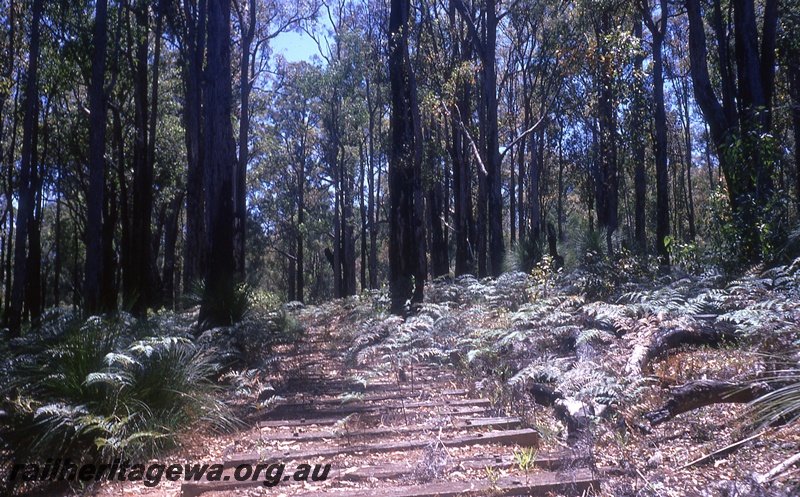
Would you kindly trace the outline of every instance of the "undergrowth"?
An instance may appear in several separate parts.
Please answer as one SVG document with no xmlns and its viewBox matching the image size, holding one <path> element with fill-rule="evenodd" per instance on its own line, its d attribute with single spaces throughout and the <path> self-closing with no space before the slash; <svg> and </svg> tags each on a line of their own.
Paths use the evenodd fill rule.
<svg viewBox="0 0 800 497">
<path fill-rule="evenodd" d="M 527 273 L 508 273 L 496 279 L 478 280 L 471 276 L 462 276 L 452 281 L 439 281 L 426 288 L 426 300 L 419 308 L 417 314 L 406 319 L 375 312 L 352 328 L 346 340 L 351 365 L 377 364 L 382 368 L 400 372 L 422 362 L 450 362 L 475 383 L 481 394 L 492 399 L 498 413 L 512 411 L 530 383 L 546 384 L 565 396 L 586 403 L 596 413 L 611 419 L 641 415 L 648 409 L 659 386 L 653 377 L 624 374 L 626 364 L 606 361 L 611 348 L 627 347 L 626 340 L 633 336 L 648 336 L 675 327 L 702 327 L 711 320 L 731 325 L 738 348 L 763 353 L 800 349 L 800 258 L 788 265 L 766 269 L 758 267 L 727 283 L 718 271 L 710 270 L 697 274 L 675 268 L 671 274 L 662 274 L 653 259 L 642 259 L 623 251 L 610 260 L 596 246 L 597 252 L 589 251 L 577 268 L 566 274 L 553 271 L 544 258 Z M 767 368 L 753 368 L 751 379 L 775 381 L 781 389 L 755 404 L 752 412 L 759 420 L 794 419 L 800 414 L 800 375 L 795 368 L 780 368 L 763 361 Z"/>
<path fill-rule="evenodd" d="M 197 338 L 193 313 L 179 314 L 162 310 L 139 320 L 125 313 L 85 319 L 68 309 L 60 308 L 46 312 L 39 325 L 18 338 L 0 345 L 0 451 L 9 462 L 40 461 L 55 458 L 81 460 L 139 459 L 162 456 L 177 446 L 188 429 L 201 426 L 208 431 L 227 431 L 242 426 L 237 415 L 225 399 L 242 395 L 257 396 L 257 391 L 248 392 L 249 383 L 258 384 L 260 375 L 275 359 L 274 349 L 282 345 L 294 344 L 305 330 L 298 320 L 271 295 L 248 292 L 246 310 L 234 325 L 209 330 Z"/>
<path fill-rule="evenodd" d="M 93 456 L 151 456 L 174 446 L 178 431 L 201 419 L 216 429 L 229 429 L 237 422 L 218 394 L 219 387 L 214 382 L 217 368 L 212 351 L 201 349 L 192 343 L 187 325 L 178 323 L 173 315 L 161 315 L 146 321 L 138 321 L 124 314 L 114 317 L 94 317 L 84 320 L 66 310 L 58 309 L 46 314 L 41 326 L 11 343 L 14 358 L 2 368 L 2 408 L 8 413 L 3 432 L 3 450 L 11 453 L 16 461 L 62 455 L 76 459 Z"/>
</svg>

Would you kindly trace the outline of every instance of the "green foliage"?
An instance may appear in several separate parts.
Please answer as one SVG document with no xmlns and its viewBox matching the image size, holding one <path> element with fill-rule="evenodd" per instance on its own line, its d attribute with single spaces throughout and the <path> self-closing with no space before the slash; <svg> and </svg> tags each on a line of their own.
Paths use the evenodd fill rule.
<svg viewBox="0 0 800 497">
<path fill-rule="evenodd" d="M 539 240 L 535 238 L 528 237 L 518 241 L 512 245 L 507 249 L 504 261 L 503 268 L 505 272 L 518 271 L 529 274 L 542 257 L 543 254 Z"/>
<path fill-rule="evenodd" d="M 162 327 L 158 318 L 150 322 L 139 322 L 127 316 L 81 319 L 67 311 L 58 309 L 47 314 L 42 325 L 12 344 L 16 358 L 2 369 L 2 403 L 10 415 L 3 449 L 13 451 L 18 458 L 48 458 L 55 454 L 85 457 L 88 453 L 106 457 L 123 454 L 128 457 L 155 454 L 174 445 L 178 431 L 200 420 L 219 429 L 229 429 L 237 423 L 226 405 L 217 398 L 218 387 L 212 382 L 217 370 L 210 353 L 195 346 L 188 338 L 188 327 L 174 329 Z"/>
<path fill-rule="evenodd" d="M 756 423 L 762 427 L 775 424 L 793 423 L 800 419 L 800 369 L 794 368 L 777 370 L 773 376 L 760 379 L 775 386 L 775 390 L 760 397 L 750 404 L 750 412 Z"/>
<path fill-rule="evenodd" d="M 192 283 L 190 289 L 184 296 L 184 300 L 189 306 L 199 305 L 205 312 L 205 317 L 198 327 L 202 330 L 216 326 L 233 324 L 243 321 L 251 310 L 254 291 L 249 285 L 243 283 L 232 285 L 224 284 L 212 289 L 206 288 L 205 281 L 201 279 Z"/>
<path fill-rule="evenodd" d="M 232 325 L 215 328 L 205 331 L 197 341 L 206 348 L 212 348 L 215 352 L 215 360 L 223 367 L 242 367 L 247 368 L 258 367 L 267 368 L 274 360 L 274 349 L 281 345 L 293 344 L 300 340 L 305 331 L 304 326 L 291 311 L 280 305 L 276 296 L 270 293 L 249 291 L 248 296 L 247 311 L 241 320 Z"/>
</svg>

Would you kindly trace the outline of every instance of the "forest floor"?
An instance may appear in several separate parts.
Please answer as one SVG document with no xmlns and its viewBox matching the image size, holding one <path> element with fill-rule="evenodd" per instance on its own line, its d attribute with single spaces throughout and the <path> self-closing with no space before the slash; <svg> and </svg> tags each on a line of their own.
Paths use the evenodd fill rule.
<svg viewBox="0 0 800 497">
<path fill-rule="evenodd" d="M 718 277 L 666 277 L 648 282 L 614 281 L 604 290 L 589 272 L 557 280 L 514 273 L 492 280 L 462 279 L 431 284 L 416 315 L 405 320 L 387 314 L 385 296 L 370 294 L 293 311 L 306 330 L 303 341 L 274 350 L 271 368 L 250 376 L 250 396 L 233 396 L 246 427 L 237 433 L 211 434 L 198 427 L 173 454 L 156 462 L 162 464 L 203 462 L 224 464 L 227 481 L 194 483 L 162 481 L 152 487 L 130 482 L 105 483 L 93 492 L 97 496 L 140 495 L 432 496 L 436 495 L 775 496 L 800 495 L 800 471 L 788 460 L 800 452 L 800 425 L 782 421 L 765 427 L 756 422 L 752 406 L 736 396 L 747 387 L 770 385 L 768 378 L 787 360 L 797 369 L 796 343 L 800 335 L 799 275 L 794 266 L 770 273 L 755 272 L 723 285 Z M 286 467 L 274 488 L 257 481 L 238 482 L 233 476 L 236 466 L 282 464 Z M 302 464 L 330 470 L 324 481 L 286 481 Z M 693 388 L 705 381 L 743 386 L 720 396 Z"/>
</svg>

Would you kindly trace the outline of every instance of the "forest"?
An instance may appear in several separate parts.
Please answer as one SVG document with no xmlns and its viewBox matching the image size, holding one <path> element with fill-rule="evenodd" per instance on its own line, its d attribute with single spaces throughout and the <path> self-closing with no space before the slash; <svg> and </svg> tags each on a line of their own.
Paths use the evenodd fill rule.
<svg viewBox="0 0 800 497">
<path fill-rule="evenodd" d="M 604 473 L 589 486 L 616 495 L 676 495 L 676 481 L 652 476 L 650 431 L 684 413 L 743 423 L 729 443 L 768 432 L 786 456 L 799 452 L 800 370 L 800 3 L 796 0 L 6 0 L 0 4 L 0 384 L 0 451 L 5 464 L 70 453 L 109 459 L 120 454 L 167 457 L 199 419 L 214 433 L 234 433 L 303 388 L 298 358 L 320 353 L 314 340 L 330 342 L 344 371 L 381 370 L 401 384 L 414 367 L 448 366 L 469 384 L 468 396 L 492 393 L 492 415 L 516 415 L 545 442 L 598 449 L 605 435 L 625 459 L 644 457 L 645 463 Z M 780 478 L 800 457 L 767 468 L 743 466 L 760 477 L 707 477 L 745 482 L 754 495 L 791 495 L 798 477 Z M 307 60 L 292 61 L 272 46 L 286 33 L 301 33 L 319 52 Z M 547 421 L 527 419 L 530 406 L 547 409 Z M 31 479 L 9 492 L 36 492 L 40 485 Z M 729 403 L 740 411 L 696 415 Z M 514 397 L 526 398 L 520 415 Z M 747 495 L 734 488 L 718 495 Z"/>
</svg>

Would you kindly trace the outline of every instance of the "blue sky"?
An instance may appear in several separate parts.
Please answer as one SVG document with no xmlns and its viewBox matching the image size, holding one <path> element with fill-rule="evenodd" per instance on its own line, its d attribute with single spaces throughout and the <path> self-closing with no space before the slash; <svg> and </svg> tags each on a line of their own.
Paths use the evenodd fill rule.
<svg viewBox="0 0 800 497">
<path fill-rule="evenodd" d="M 309 61 L 313 55 L 319 55 L 317 44 L 309 35 L 304 32 L 288 32 L 279 35 L 271 41 L 271 46 L 275 55 L 282 54 L 288 62 L 295 62 L 303 60 Z"/>
</svg>

